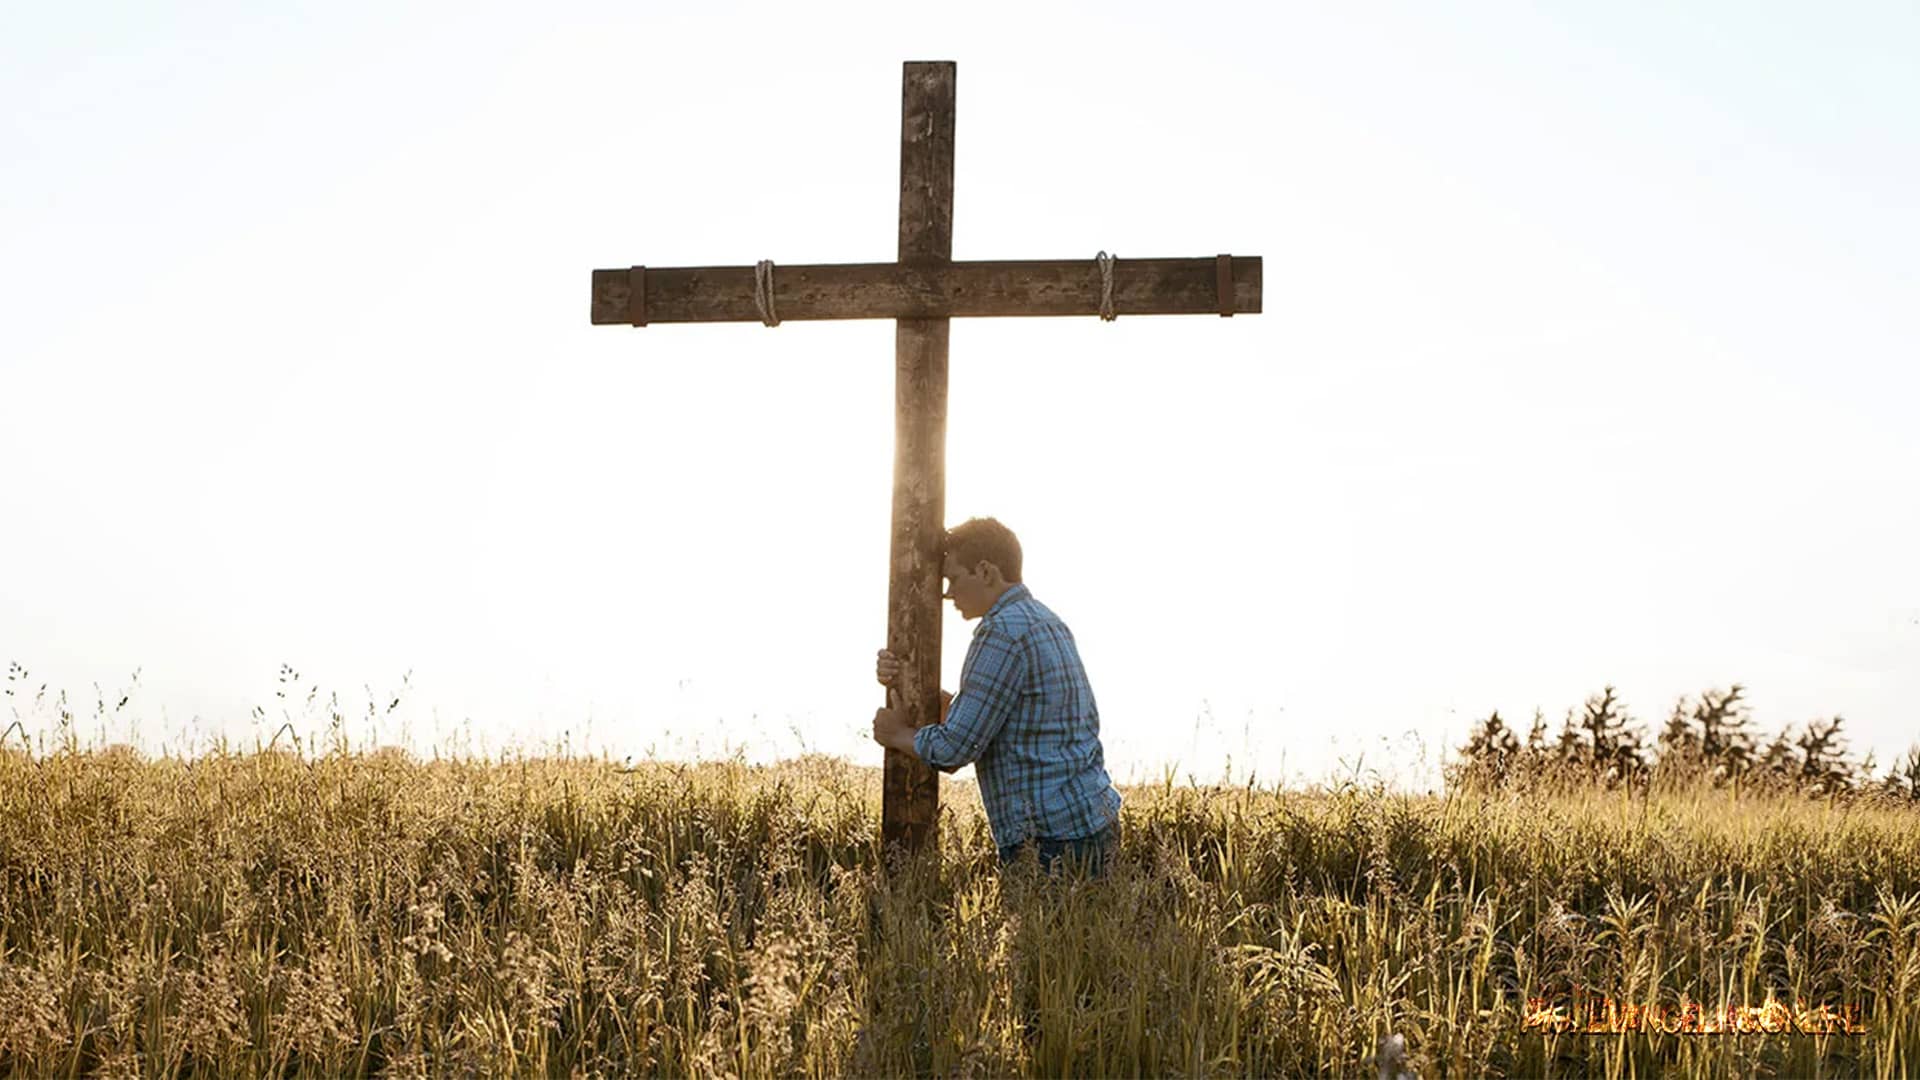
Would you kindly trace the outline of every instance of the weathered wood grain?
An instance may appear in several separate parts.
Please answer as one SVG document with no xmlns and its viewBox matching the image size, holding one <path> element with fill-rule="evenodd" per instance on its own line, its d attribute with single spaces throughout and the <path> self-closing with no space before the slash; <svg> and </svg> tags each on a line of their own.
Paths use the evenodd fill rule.
<svg viewBox="0 0 1920 1080">
<path fill-rule="evenodd" d="M 1102 280 L 1094 259 L 952 262 L 905 257 L 898 263 L 776 265 L 773 276 L 776 307 L 781 321 L 871 318 L 929 318 L 1098 315 Z M 757 321 L 753 266 L 643 269 L 646 323 Z M 1114 264 L 1113 306 L 1118 315 L 1218 314 L 1218 259 L 1211 257 L 1119 259 Z M 630 268 L 593 271 L 592 323 L 631 324 Z M 1230 263 L 1233 313 L 1258 314 L 1262 307 L 1262 259 L 1257 256 L 1233 256 Z"/>
<path fill-rule="evenodd" d="M 949 321 L 943 317 L 900 317 L 896 324 L 896 434 L 893 478 L 887 642 L 903 662 L 899 687 L 908 718 L 917 729 L 940 719 L 942 565 L 944 556 L 944 460 L 948 386 Z M 951 257 L 955 123 L 955 63 L 906 63 L 903 80 L 898 256 L 900 263 L 933 268 Z M 938 774 L 915 754 L 887 750 L 883 770 L 882 847 L 920 851 L 935 844 L 938 816 Z M 776 269 L 775 302 L 783 302 L 780 275 Z"/>
</svg>

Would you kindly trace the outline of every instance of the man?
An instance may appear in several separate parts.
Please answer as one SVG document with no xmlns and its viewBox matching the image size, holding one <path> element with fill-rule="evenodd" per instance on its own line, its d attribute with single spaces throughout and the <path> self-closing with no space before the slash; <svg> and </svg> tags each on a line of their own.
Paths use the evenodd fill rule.
<svg viewBox="0 0 1920 1080">
<path fill-rule="evenodd" d="M 1021 548 L 1012 531 L 993 518 L 974 518 L 947 531 L 943 573 L 948 583 L 945 593 L 966 620 L 979 619 L 964 662 L 958 693 L 944 697 L 942 722 L 915 729 L 906 720 L 895 692 L 875 715 L 872 734 L 881 745 L 913 754 L 945 773 L 976 762 L 976 778 L 1003 865 L 1013 862 L 1030 845 L 1045 868 L 1070 858 L 1098 875 L 1118 853 L 1120 796 L 1105 770 L 1096 703 L 1071 632 L 1021 581 Z M 892 689 L 899 670 L 898 658 L 883 648 L 875 665 L 878 682 Z"/>
</svg>

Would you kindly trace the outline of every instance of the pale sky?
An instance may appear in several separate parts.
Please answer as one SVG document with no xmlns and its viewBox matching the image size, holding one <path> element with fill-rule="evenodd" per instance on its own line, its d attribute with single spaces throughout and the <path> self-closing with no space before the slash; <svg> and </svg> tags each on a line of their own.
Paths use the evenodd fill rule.
<svg viewBox="0 0 1920 1080">
<path fill-rule="evenodd" d="M 141 679 L 107 735 L 155 747 L 251 736 L 285 662 L 358 715 L 413 673 L 403 704 L 355 740 L 537 749 L 561 739 L 615 756 L 831 753 L 874 764 L 872 654 L 885 640 L 894 332 L 889 322 L 590 327 L 594 267 L 888 261 L 895 251 L 901 62 L 958 62 L 955 259 L 1262 256 L 1264 315 L 954 321 L 947 519 L 996 514 L 1023 539 L 1028 583 L 1075 631 L 1099 702 L 1110 769 L 1121 782 L 1179 775 L 1317 779 L 1357 771 L 1418 783 L 1484 714 L 1559 717 L 1610 682 L 1651 730 L 1681 695 L 1742 681 L 1762 730 L 1843 714 L 1855 749 L 1893 756 L 1920 737 L 1920 124 L 1920 10 L 1910 4 L 1048 5 L 11 4 L 0 14 L 0 655 L 31 672 L 15 705 L 37 736 L 51 725 L 24 697 L 44 681 L 82 704 Z M 952 688 L 972 628 L 948 608 L 943 665 Z"/>
</svg>

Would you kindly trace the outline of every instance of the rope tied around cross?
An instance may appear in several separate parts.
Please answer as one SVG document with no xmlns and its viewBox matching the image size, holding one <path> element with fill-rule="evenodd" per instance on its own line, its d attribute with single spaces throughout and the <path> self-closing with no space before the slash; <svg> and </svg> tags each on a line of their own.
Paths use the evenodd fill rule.
<svg viewBox="0 0 1920 1080">
<path fill-rule="evenodd" d="M 774 298 L 773 275 L 774 264 L 772 260 L 761 260 L 756 263 L 754 280 L 755 292 L 754 298 L 756 307 L 764 325 L 771 327 L 778 326 L 780 322 L 775 307 Z"/>
</svg>

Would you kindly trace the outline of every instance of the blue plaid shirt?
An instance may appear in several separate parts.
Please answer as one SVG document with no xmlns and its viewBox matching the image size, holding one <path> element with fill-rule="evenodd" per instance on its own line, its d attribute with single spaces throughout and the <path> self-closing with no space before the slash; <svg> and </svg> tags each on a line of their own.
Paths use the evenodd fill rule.
<svg viewBox="0 0 1920 1080">
<path fill-rule="evenodd" d="M 1018 583 L 998 599 L 976 627 L 945 723 L 919 727 L 914 736 L 915 753 L 932 766 L 949 773 L 970 762 L 976 763 L 976 776 L 996 845 L 1003 848 L 1031 839 L 1067 840 L 1091 836 L 1116 820 L 1122 800 L 1104 767 L 1097 706 L 1071 632 L 1060 619 Z"/>
</svg>

